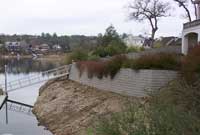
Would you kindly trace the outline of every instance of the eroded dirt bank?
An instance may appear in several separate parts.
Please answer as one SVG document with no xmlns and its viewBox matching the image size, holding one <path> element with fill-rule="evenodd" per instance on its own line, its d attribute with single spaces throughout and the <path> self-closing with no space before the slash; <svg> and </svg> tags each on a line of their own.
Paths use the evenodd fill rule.
<svg viewBox="0 0 200 135">
<path fill-rule="evenodd" d="M 94 118 L 100 115 L 105 115 L 111 112 L 116 112 L 121 111 L 124 105 L 127 100 L 134 100 L 129 97 L 125 97 L 120 95 L 108 92 L 102 91 L 70 81 L 66 79 L 57 79 L 49 82 L 40 89 L 40 94 L 34 108 L 34 112 L 42 125 L 45 125 L 52 132 L 56 135 L 86 135 L 86 130 L 93 122 Z"/>
</svg>

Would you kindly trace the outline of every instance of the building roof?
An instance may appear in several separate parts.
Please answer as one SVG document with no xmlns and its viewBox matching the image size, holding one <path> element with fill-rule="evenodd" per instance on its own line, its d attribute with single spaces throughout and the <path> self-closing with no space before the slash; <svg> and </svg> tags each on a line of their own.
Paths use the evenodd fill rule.
<svg viewBox="0 0 200 135">
<path fill-rule="evenodd" d="M 177 37 L 169 36 L 171 37 L 162 37 L 156 40 L 155 42 L 156 43 L 154 44 L 159 43 L 163 46 L 174 46 L 181 45 L 181 38 Z"/>
</svg>

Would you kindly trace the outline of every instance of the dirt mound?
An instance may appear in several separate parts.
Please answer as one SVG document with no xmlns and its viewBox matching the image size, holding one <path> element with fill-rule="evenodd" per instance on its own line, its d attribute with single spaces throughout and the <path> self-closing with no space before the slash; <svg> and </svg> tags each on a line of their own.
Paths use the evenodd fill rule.
<svg viewBox="0 0 200 135">
<path fill-rule="evenodd" d="M 89 126 L 92 125 L 92 121 L 95 117 L 108 114 L 112 112 L 116 112 L 121 111 L 124 105 L 127 100 L 133 100 L 129 97 L 126 97 L 116 94 L 110 92 L 106 92 L 71 81 L 64 79 L 58 80 L 49 82 L 40 89 L 40 94 L 34 108 L 34 112 L 42 125 L 44 125 L 52 132 L 56 135 L 86 135 L 86 131 Z"/>
</svg>

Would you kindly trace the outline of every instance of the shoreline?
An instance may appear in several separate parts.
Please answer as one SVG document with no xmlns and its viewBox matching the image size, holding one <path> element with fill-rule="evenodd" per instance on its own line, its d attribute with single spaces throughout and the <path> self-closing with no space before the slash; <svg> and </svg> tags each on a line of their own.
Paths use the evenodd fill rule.
<svg viewBox="0 0 200 135">
<path fill-rule="evenodd" d="M 37 59 L 34 59 L 34 57 L 31 55 L 23 55 L 19 56 L 13 55 L 0 55 L 0 59 L 30 59 L 38 60 L 53 61 L 63 61 L 64 63 L 66 55 L 67 54 L 48 54 L 50 55 L 45 55 L 37 57 L 36 58 Z"/>
<path fill-rule="evenodd" d="M 16 55 L 0 55 L 0 58 L 5 59 L 15 59 L 20 58 L 24 59 L 25 58 L 32 58 L 32 56 L 30 55 L 21 55 L 20 57 Z"/>
</svg>

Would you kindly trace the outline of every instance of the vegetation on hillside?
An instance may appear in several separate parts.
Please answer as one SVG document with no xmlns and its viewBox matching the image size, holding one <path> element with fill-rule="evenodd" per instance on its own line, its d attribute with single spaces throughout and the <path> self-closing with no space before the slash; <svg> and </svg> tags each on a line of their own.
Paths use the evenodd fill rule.
<svg viewBox="0 0 200 135">
<path fill-rule="evenodd" d="M 189 52 L 187 56 L 183 56 L 185 57 L 182 59 L 182 65 L 181 72 L 183 76 L 186 80 L 186 81 L 190 83 L 190 82 L 194 82 L 195 81 L 199 78 L 200 74 L 200 45 L 198 45 L 193 48 L 194 49 L 189 50 Z"/>
<path fill-rule="evenodd" d="M 128 58 L 124 55 L 119 55 L 112 58 L 110 60 L 104 61 L 98 60 L 100 61 L 81 61 L 77 62 L 77 68 L 79 69 L 80 73 L 81 76 L 84 71 L 87 71 L 89 79 L 95 76 L 99 78 L 102 78 L 103 76 L 107 77 L 109 74 L 113 79 L 115 76 L 121 68 L 130 68 L 135 70 L 144 69 L 151 69 L 170 70 L 178 70 L 179 67 L 180 69 L 180 59 L 177 55 L 173 54 L 160 53 L 158 54 L 154 54 L 144 55 L 137 59 L 130 59 Z"/>
<path fill-rule="evenodd" d="M 89 133 L 92 135 L 199 135 L 200 133 L 200 77 L 198 76 L 199 72 L 199 55 L 200 47 L 198 46 L 189 52 L 188 56 L 183 57 L 183 61 L 181 69 L 181 75 L 178 79 L 171 82 L 165 87 L 158 91 L 149 94 L 149 97 L 142 102 L 138 104 L 129 104 L 125 107 L 124 111 L 117 113 L 113 113 L 110 115 L 103 116 L 99 118 L 95 124 L 90 128 L 92 132 Z M 189 78 L 190 77 L 195 78 L 188 82 L 188 74 L 190 74 Z"/>
</svg>

